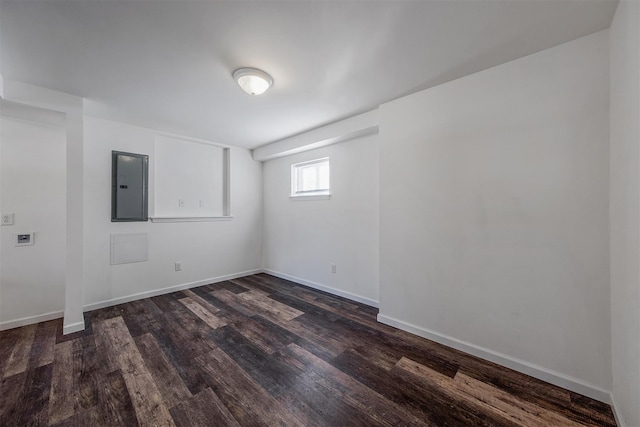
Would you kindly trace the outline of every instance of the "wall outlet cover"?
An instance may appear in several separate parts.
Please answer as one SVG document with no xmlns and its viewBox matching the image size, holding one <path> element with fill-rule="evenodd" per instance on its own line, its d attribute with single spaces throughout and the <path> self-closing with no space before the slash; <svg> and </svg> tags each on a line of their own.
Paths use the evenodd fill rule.
<svg viewBox="0 0 640 427">
<path fill-rule="evenodd" d="M 0 225 L 4 226 L 13 225 L 14 223 L 14 214 L 12 213 L 3 213 L 2 212 L 1 217 Z"/>
</svg>

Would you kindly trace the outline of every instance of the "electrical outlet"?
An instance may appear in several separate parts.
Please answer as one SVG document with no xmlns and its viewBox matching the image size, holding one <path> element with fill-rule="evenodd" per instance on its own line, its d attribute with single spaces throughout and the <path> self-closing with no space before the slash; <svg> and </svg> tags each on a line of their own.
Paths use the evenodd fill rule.
<svg viewBox="0 0 640 427">
<path fill-rule="evenodd" d="M 336 264 L 331 264 L 331 273 L 335 274 L 337 270 Z"/>
<path fill-rule="evenodd" d="M 180 207 L 184 207 L 184 199 L 179 199 L 178 202 L 178 206 Z"/>
<path fill-rule="evenodd" d="M 1 214 L 1 225 L 4 226 L 13 225 L 14 223 L 14 214 L 12 213 L 5 213 Z"/>
<path fill-rule="evenodd" d="M 175 262 L 175 271 L 182 271 L 182 262 Z"/>
<path fill-rule="evenodd" d="M 201 208 L 204 207 L 204 201 L 202 200 L 200 200 L 199 205 Z"/>
</svg>

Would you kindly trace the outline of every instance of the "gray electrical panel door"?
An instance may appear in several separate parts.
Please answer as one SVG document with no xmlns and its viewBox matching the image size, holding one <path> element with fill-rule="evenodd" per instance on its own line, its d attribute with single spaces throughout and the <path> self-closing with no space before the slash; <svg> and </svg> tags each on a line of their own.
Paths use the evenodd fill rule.
<svg viewBox="0 0 640 427">
<path fill-rule="evenodd" d="M 112 151 L 112 222 L 135 221 L 148 221 L 148 156 L 146 155 Z"/>
</svg>

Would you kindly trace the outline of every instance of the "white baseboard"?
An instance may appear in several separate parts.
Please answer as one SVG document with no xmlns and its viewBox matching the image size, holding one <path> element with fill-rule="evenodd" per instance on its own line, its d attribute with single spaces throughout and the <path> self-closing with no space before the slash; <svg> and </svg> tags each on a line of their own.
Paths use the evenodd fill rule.
<svg viewBox="0 0 640 427">
<path fill-rule="evenodd" d="M 242 277 L 263 272 L 262 268 L 248 271 L 182 284 L 160 289 L 144 292 L 88 304 L 83 306 L 83 311 L 90 311 L 115 305 L 155 296 L 161 295 L 204 285 Z M 26 317 L 8 321 L 0 322 L 0 331 L 65 317 L 64 316 L 64 311 L 58 311 L 39 315 Z M 85 328 L 84 321 L 63 326 L 63 335 L 80 331 Z"/>
<path fill-rule="evenodd" d="M 5 330 L 11 329 L 41 322 L 57 319 L 63 317 L 64 313 L 63 311 L 57 311 L 39 315 L 26 317 L 8 321 L 0 322 L 0 331 Z"/>
<path fill-rule="evenodd" d="M 83 311 L 90 311 L 142 299 L 156 296 L 187 289 L 237 278 L 259 273 L 263 271 L 261 268 L 247 271 L 196 281 L 177 285 L 155 290 L 138 293 L 130 295 L 92 303 L 83 306 Z"/>
<path fill-rule="evenodd" d="M 85 325 L 84 320 L 82 321 L 70 324 L 65 324 L 63 327 L 63 335 L 65 335 L 81 331 L 85 329 Z"/>
<path fill-rule="evenodd" d="M 613 394 L 614 393 L 610 393 L 610 403 L 614 416 L 616 423 L 617 427 L 627 427 L 627 425 L 622 417 L 621 413 L 617 410 L 617 408 Z"/>
<path fill-rule="evenodd" d="M 612 396 L 610 392 L 593 385 L 586 383 L 579 379 L 571 377 L 555 371 L 479 346 L 402 321 L 379 313 L 377 317 L 379 322 L 392 326 L 464 352 L 498 364 L 541 380 L 611 405 Z"/>
<path fill-rule="evenodd" d="M 355 301 L 375 308 L 379 308 L 379 302 L 368 298 L 338 289 L 327 286 L 311 281 L 287 274 L 268 269 L 264 269 L 263 272 L 267 274 L 297 283 L 311 288 L 319 290 Z"/>
</svg>

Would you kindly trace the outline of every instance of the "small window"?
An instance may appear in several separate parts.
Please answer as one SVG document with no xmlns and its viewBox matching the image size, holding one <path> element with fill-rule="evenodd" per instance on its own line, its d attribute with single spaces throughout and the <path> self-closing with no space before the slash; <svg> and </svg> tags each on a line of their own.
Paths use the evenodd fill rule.
<svg viewBox="0 0 640 427">
<path fill-rule="evenodd" d="M 328 196 L 330 193 L 330 171 L 329 158 L 324 158 L 292 165 L 292 197 L 305 196 Z"/>
</svg>

